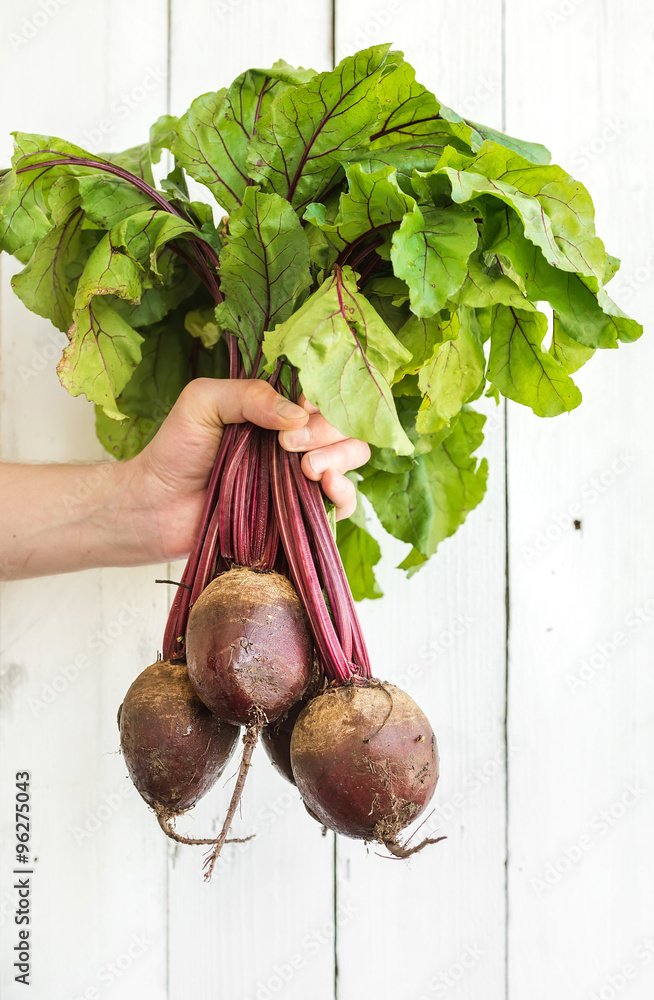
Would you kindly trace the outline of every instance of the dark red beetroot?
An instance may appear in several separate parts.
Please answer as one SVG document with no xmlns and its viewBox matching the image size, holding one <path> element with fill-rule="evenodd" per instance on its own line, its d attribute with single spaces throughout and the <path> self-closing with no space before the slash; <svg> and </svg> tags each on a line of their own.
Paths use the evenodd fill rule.
<svg viewBox="0 0 654 1000">
<path fill-rule="evenodd" d="M 319 821 L 332 830 L 350 837 L 383 843 L 395 856 L 406 857 L 436 840 L 428 840 L 413 848 L 405 848 L 398 841 L 398 834 L 422 813 L 432 796 L 438 780 L 439 762 L 435 737 L 429 722 L 420 708 L 406 693 L 392 685 L 372 683 L 362 686 L 351 685 L 332 688 L 310 701 L 295 723 L 291 743 L 291 764 L 296 783 L 306 805 Z"/>
<path fill-rule="evenodd" d="M 186 654 L 190 680 L 205 705 L 218 716 L 231 722 L 245 724 L 244 748 L 237 780 L 222 830 L 207 861 L 206 879 L 210 877 L 227 835 L 240 800 L 256 743 L 264 724 L 274 720 L 294 705 L 302 696 L 311 678 L 313 663 L 313 643 L 299 597 L 288 579 L 275 572 L 257 572 L 244 567 L 235 567 L 219 576 L 205 588 L 191 610 L 186 633 Z"/>
<path fill-rule="evenodd" d="M 198 696 L 215 715 L 232 723 L 243 724 L 273 721 L 300 699 L 310 679 L 313 659 L 313 645 L 302 606 L 294 588 L 286 578 L 274 572 L 256 572 L 240 566 L 219 576 L 203 591 L 191 610 L 186 635 L 186 651 L 189 676 Z"/>
<path fill-rule="evenodd" d="M 144 800 L 153 807 L 164 831 L 174 839 L 184 843 L 213 843 L 213 838 L 199 841 L 183 837 L 172 830 L 171 819 L 191 808 L 214 785 L 232 754 L 238 739 L 239 729 L 211 714 L 196 695 L 189 680 L 186 666 L 181 662 L 158 661 L 145 669 L 131 685 L 119 710 L 118 717 L 122 752 L 133 782 Z"/>
<path fill-rule="evenodd" d="M 294 705 L 286 714 L 263 728 L 261 735 L 261 739 L 265 750 L 276 771 L 290 782 L 295 784 L 295 779 L 292 772 L 290 752 L 292 732 L 296 721 L 307 703 L 303 700 Z"/>
</svg>

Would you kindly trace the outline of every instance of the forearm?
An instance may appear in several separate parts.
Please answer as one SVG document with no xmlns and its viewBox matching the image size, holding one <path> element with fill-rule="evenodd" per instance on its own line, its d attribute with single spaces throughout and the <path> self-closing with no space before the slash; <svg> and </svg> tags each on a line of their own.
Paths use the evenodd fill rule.
<svg viewBox="0 0 654 1000">
<path fill-rule="evenodd" d="M 131 489 L 129 463 L 104 462 L 84 465 L 38 465 L 0 464 L 0 580 L 11 580 L 113 565 L 133 565 L 147 560 L 138 539 L 139 512 L 135 511 Z"/>
</svg>

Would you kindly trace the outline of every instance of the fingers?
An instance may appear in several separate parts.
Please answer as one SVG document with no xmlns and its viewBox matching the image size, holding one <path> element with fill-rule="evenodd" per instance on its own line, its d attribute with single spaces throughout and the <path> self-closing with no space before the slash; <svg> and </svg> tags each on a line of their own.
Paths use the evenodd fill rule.
<svg viewBox="0 0 654 1000">
<path fill-rule="evenodd" d="M 317 481 L 321 479 L 329 468 L 341 474 L 353 470 L 366 463 L 370 456 L 370 449 L 366 442 L 351 438 L 317 450 L 308 451 L 302 458 L 302 469 L 307 478 Z"/>
<path fill-rule="evenodd" d="M 307 411 L 279 394 L 268 383 L 261 380 L 237 380 L 200 378 L 190 383 L 182 393 L 172 412 L 178 411 L 183 414 L 185 420 L 211 431 L 222 428 L 225 424 L 249 421 L 262 427 L 281 430 L 301 427 L 308 420 Z"/>
<path fill-rule="evenodd" d="M 337 430 L 316 410 L 312 410 L 305 425 L 295 430 L 284 431 L 280 433 L 280 444 L 288 451 L 305 451 L 329 445 L 337 442 L 346 440 L 347 436 Z"/>
<path fill-rule="evenodd" d="M 325 494 L 335 505 L 337 520 L 348 518 L 353 514 L 356 508 L 356 493 L 354 484 L 348 479 L 333 469 L 327 469 L 324 474 L 322 480 L 322 488 Z"/>
<path fill-rule="evenodd" d="M 306 396 L 302 393 L 298 401 L 299 405 L 303 407 L 309 413 L 315 413 L 319 412 L 319 408 L 307 400 Z"/>
</svg>

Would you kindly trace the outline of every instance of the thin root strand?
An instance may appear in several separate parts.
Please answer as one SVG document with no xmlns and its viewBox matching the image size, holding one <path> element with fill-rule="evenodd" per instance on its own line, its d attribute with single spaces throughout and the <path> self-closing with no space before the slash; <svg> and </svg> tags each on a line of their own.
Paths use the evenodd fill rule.
<svg viewBox="0 0 654 1000">
<path fill-rule="evenodd" d="M 437 843 L 448 838 L 444 836 L 435 838 L 426 838 L 417 845 L 410 847 L 402 845 L 397 839 L 393 838 L 384 839 L 383 843 L 386 848 L 393 857 L 401 859 L 405 859 L 421 851 L 429 845 Z"/>
<path fill-rule="evenodd" d="M 244 747 L 238 776 L 224 823 L 220 834 L 217 839 L 208 842 L 213 844 L 213 850 L 208 854 L 204 864 L 205 870 L 204 881 L 210 881 L 215 865 L 225 843 L 234 842 L 227 840 L 227 836 L 242 796 L 254 749 L 258 741 L 263 724 L 262 722 L 247 725 L 243 740 Z"/>
<path fill-rule="evenodd" d="M 215 843 L 215 838 L 192 838 L 183 836 L 176 831 L 172 824 L 172 815 L 162 810 L 155 810 L 160 827 L 167 836 L 175 842 L 187 845 L 206 845 Z M 256 836 L 253 834 L 244 838 L 237 838 L 226 841 L 227 843 L 238 842 L 245 842 Z"/>
</svg>

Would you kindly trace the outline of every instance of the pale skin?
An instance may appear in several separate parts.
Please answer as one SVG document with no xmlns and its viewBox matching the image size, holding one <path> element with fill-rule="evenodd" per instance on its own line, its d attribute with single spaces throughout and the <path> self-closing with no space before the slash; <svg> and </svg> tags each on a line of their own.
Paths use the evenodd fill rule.
<svg viewBox="0 0 654 1000">
<path fill-rule="evenodd" d="M 25 465 L 0 463 L 0 491 L 2 511 L 0 518 L 0 580 L 15 580 L 106 566 L 137 566 L 186 558 L 193 544 L 209 477 L 225 425 L 247 421 L 279 432 L 280 444 L 288 451 L 303 452 L 302 469 L 309 479 L 320 482 L 325 495 L 335 504 L 337 518 L 349 517 L 355 506 L 354 486 L 344 474 L 367 462 L 370 452 L 366 443 L 343 435 L 328 423 L 315 406 L 301 396 L 299 406 L 285 399 L 264 381 L 197 379 L 186 387 L 151 443 L 137 456 L 127 461 L 72 465 Z"/>
</svg>

